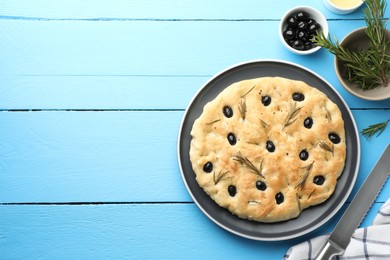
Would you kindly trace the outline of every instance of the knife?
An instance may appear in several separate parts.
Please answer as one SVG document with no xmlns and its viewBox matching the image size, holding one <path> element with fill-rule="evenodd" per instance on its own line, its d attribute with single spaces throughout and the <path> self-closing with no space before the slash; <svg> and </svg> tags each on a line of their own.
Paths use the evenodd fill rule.
<svg viewBox="0 0 390 260">
<path fill-rule="evenodd" d="M 389 144 L 365 181 L 357 193 L 333 231 L 328 238 L 326 243 L 320 250 L 315 259 L 318 260 L 327 260 L 336 255 L 342 255 L 350 242 L 353 233 L 360 223 L 378 194 L 390 173 L 390 144 Z"/>
</svg>

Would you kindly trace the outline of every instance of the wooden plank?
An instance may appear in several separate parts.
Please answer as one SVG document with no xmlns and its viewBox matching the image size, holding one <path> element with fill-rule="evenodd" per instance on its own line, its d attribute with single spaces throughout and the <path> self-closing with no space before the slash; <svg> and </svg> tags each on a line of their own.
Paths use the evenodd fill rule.
<svg viewBox="0 0 390 260">
<path fill-rule="evenodd" d="M 283 48 L 275 31 L 277 27 L 277 21 L 259 22 L 168 22 L 160 23 L 140 21 L 104 22 L 66 21 L 0 21 L 0 31 L 4 37 L 0 44 L 2 58 L 0 74 L 1 94 L 0 109 L 44 109 L 145 108 L 149 109 L 160 108 L 185 108 L 192 97 L 208 78 L 231 65 L 251 59 L 276 58 L 298 63 L 318 73 L 326 79 L 345 97 L 348 104 L 353 108 L 378 108 L 389 107 L 389 102 L 367 102 L 353 96 L 344 90 L 336 78 L 333 66 L 333 56 L 324 50 L 309 57 L 304 57 L 293 54 Z M 331 20 L 331 24 L 340 36 L 357 27 L 362 22 L 348 21 L 341 27 Z M 263 35 L 274 35 L 264 42 Z M 175 98 L 180 91 L 182 98 Z M 229 35 L 238 35 L 234 39 Z M 168 32 L 172 37 L 165 37 Z M 156 43 L 161 47 L 156 49 Z"/>
<path fill-rule="evenodd" d="M 0 101 L 0 107 L 3 109 L 185 109 L 188 105 L 192 97 L 203 84 L 208 80 L 209 76 L 196 76 L 192 77 L 182 76 L 145 76 L 91 76 L 87 77 L 83 76 L 37 76 L 31 77 L 19 76 L 0 77 L 0 92 L 2 97 Z"/>
<path fill-rule="evenodd" d="M 245 239 L 229 233 L 213 223 L 193 204 L 138 204 L 134 205 L 109 205 L 43 206 L 33 205 L 25 206 L 0 206 L 0 244 L 1 258 L 8 259 L 151 259 L 202 259 L 206 258 L 219 259 L 229 259 L 236 256 L 247 259 L 281 259 L 288 248 L 309 238 L 324 234 L 332 229 L 340 215 L 340 213 L 328 223 L 318 230 L 298 239 L 279 242 L 262 242 Z M 363 226 L 370 225 L 381 204 L 374 204 L 370 212 L 363 223 Z"/>
<path fill-rule="evenodd" d="M 134 1 L 118 0 L 114 2 L 110 1 L 100 1 L 88 0 L 82 1 L 72 0 L 61 2 L 47 2 L 43 0 L 27 1 L 29 0 L 17 1 L 8 0 L 0 2 L 0 7 L 3 19 L 280 19 L 287 10 L 298 5 L 306 5 L 314 7 L 320 10 L 329 19 L 354 19 L 362 17 L 361 9 L 352 14 L 342 16 L 334 14 L 325 8 L 321 1 L 302 0 L 298 3 L 293 0 L 274 1 L 271 6 L 268 1 L 245 0 L 247 1 L 226 1 L 220 0 L 199 2 L 194 0 L 177 2 L 173 0 L 169 0 L 162 2 L 157 0 L 139 1 Z"/>
<path fill-rule="evenodd" d="M 239 22 L 219 21 L 188 21 L 184 22 L 172 21 L 161 22 L 145 21 L 44 21 L 0 20 L 0 31 L 2 38 L 0 45 L 1 54 L 0 75 L 74 75 L 78 76 L 83 75 L 181 75 L 213 75 L 229 66 L 248 60 L 269 58 L 287 60 L 298 63 L 317 71 L 324 73 L 333 72 L 333 56 L 324 50 L 307 57 L 294 54 L 285 49 L 281 43 L 277 32 L 279 23 L 275 21 L 243 21 Z M 334 21 L 330 21 L 331 32 L 338 37 L 342 37 L 354 29 L 363 26 L 364 21 L 345 21 L 345 26 L 340 26 Z"/>
<path fill-rule="evenodd" d="M 173 201 L 181 198 L 186 201 L 190 200 L 180 176 L 177 164 L 176 153 L 177 134 L 181 118 L 182 112 L 68 112 L 12 113 L 2 112 L 0 116 L 3 127 L 0 134 L 1 146 L 1 155 L 0 197 L 2 202 L 29 201 L 140 201 L 149 196 L 148 201 Z"/>
<path fill-rule="evenodd" d="M 1 97 L 0 104 L 0 109 L 185 109 L 198 91 L 212 76 L 208 76 L 86 76 L 8 76 L 0 77 L 0 93 Z M 390 102 L 386 101 L 370 102 L 354 97 L 342 88 L 334 75 L 334 70 L 328 70 L 324 73 L 327 80 L 336 88 L 351 108 L 390 108 Z"/>
<path fill-rule="evenodd" d="M 2 126 L 0 133 L 0 202 L 89 202 L 93 201 L 108 202 L 167 202 L 174 201 L 185 202 L 192 201 L 183 183 L 178 166 L 176 148 L 178 130 L 183 115 L 183 111 L 161 111 L 83 112 L 50 111 L 48 112 L 0 112 L 0 119 Z M 386 130 L 379 138 L 373 138 L 369 143 L 365 139 L 361 140 L 362 158 L 358 181 L 359 187 L 390 139 L 390 131 Z M 387 120 L 390 114 L 388 110 L 359 110 L 353 112 L 356 119 L 359 131 L 370 124 Z M 390 194 L 390 184 L 389 182 L 377 201 L 383 202 Z"/>
</svg>

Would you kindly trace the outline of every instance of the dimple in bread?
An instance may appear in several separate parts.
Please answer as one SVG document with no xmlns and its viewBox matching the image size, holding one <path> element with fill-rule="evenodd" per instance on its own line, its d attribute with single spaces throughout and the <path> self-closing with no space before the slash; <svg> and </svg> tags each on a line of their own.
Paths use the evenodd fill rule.
<svg viewBox="0 0 390 260">
<path fill-rule="evenodd" d="M 334 191 L 339 177 L 342 173 L 345 166 L 346 150 L 344 123 L 340 109 L 323 92 L 302 82 L 279 77 L 264 77 L 237 82 L 227 87 L 213 100 L 206 104 L 201 115 L 194 123 L 191 133 L 190 158 L 197 182 L 218 205 L 227 209 L 238 217 L 263 222 L 276 222 L 295 218 L 307 207 L 321 203 L 328 199 Z"/>
</svg>

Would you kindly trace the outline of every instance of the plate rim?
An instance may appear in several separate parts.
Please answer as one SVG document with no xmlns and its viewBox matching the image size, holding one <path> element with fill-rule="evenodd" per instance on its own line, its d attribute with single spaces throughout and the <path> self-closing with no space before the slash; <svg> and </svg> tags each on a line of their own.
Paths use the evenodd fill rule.
<svg viewBox="0 0 390 260">
<path fill-rule="evenodd" d="M 207 80 L 196 92 L 191 99 L 186 108 L 180 124 L 177 142 L 177 157 L 182 179 L 189 194 L 197 206 L 207 217 L 209 219 L 220 227 L 229 232 L 248 239 L 260 241 L 283 241 L 299 237 L 307 234 L 317 229 L 322 226 L 332 218 L 341 208 L 343 206 L 350 195 L 355 185 L 360 165 L 361 153 L 360 138 L 356 122 L 351 110 L 342 96 L 329 82 L 317 73 L 310 69 L 302 65 L 292 62 L 280 59 L 254 59 L 245 61 L 234 64 L 216 73 Z M 210 83 L 223 74 L 231 70 L 245 65 L 249 65 L 255 63 L 266 63 L 264 62 L 280 63 L 298 68 L 304 70 L 318 78 L 331 88 L 331 89 L 343 104 L 351 119 L 357 140 L 356 168 L 353 174 L 353 179 L 351 185 L 347 188 L 345 196 L 335 208 L 333 211 L 320 221 L 311 227 L 296 233 L 282 237 L 260 237 L 241 233 L 221 223 L 215 219 L 202 207 L 190 188 L 185 178 L 181 158 L 181 148 L 180 143 L 183 132 L 183 126 L 187 117 L 189 110 L 198 96 Z"/>
</svg>

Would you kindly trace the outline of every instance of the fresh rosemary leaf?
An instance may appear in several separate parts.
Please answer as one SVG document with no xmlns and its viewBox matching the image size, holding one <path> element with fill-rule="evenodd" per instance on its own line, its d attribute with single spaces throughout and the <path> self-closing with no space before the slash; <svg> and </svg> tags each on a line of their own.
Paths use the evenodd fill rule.
<svg viewBox="0 0 390 260">
<path fill-rule="evenodd" d="M 228 174 L 228 171 L 220 171 L 216 176 L 215 171 L 213 177 L 215 185 L 223 178 Z"/>
<path fill-rule="evenodd" d="M 329 122 L 332 122 L 332 116 L 329 110 L 325 107 L 326 113 L 327 111 L 327 116 L 326 116 Z"/>
<path fill-rule="evenodd" d="M 309 194 L 308 199 L 310 199 L 310 198 L 316 190 L 317 189 L 313 189 L 313 191 Z"/>
<path fill-rule="evenodd" d="M 375 124 L 370 125 L 366 128 L 361 131 L 362 135 L 366 137 L 367 140 L 369 140 L 376 134 L 377 137 L 384 131 L 387 125 L 390 121 L 390 119 L 387 120 L 387 121 Z"/>
<path fill-rule="evenodd" d="M 242 99 L 238 107 L 240 113 L 243 120 L 245 120 L 246 116 L 247 109 L 245 100 Z"/>
<path fill-rule="evenodd" d="M 301 206 L 301 202 L 299 198 L 299 196 L 300 195 L 296 194 L 296 198 L 298 206 L 299 212 L 303 211 L 302 210 Z"/>
<path fill-rule="evenodd" d="M 244 156 L 240 153 L 236 154 L 238 155 L 233 156 L 233 160 L 237 161 L 242 165 L 246 167 L 251 171 L 262 178 L 265 178 L 263 174 L 262 173 L 262 161 L 259 168 L 255 168 L 257 167 L 246 157 Z"/>
<path fill-rule="evenodd" d="M 205 124 L 207 125 L 211 125 L 217 122 L 221 121 L 221 119 L 217 119 L 211 122 Z"/>
<path fill-rule="evenodd" d="M 294 123 L 297 119 L 296 117 L 297 117 L 302 107 L 296 107 L 296 101 L 292 107 L 291 105 L 290 111 L 286 117 L 284 124 L 284 125 L 283 129 L 288 126 Z"/>
<path fill-rule="evenodd" d="M 312 163 L 306 166 L 300 168 L 306 171 L 304 173 L 298 181 L 295 187 L 296 188 L 304 189 L 303 188 L 305 183 L 313 167 L 314 163 L 314 160 Z"/>
<path fill-rule="evenodd" d="M 267 133 L 269 130 L 269 124 L 267 124 L 264 120 L 260 119 L 260 123 L 261 125 L 266 131 Z"/>
<path fill-rule="evenodd" d="M 256 85 L 255 84 L 252 88 L 243 95 L 240 97 L 243 98 L 247 95 L 254 89 Z"/>
<path fill-rule="evenodd" d="M 322 147 L 322 149 L 331 153 L 332 153 L 333 157 L 334 155 L 334 146 L 332 143 L 332 147 L 331 147 L 325 143 L 324 142 L 320 142 L 318 143 L 320 147 L 321 149 Z"/>
</svg>

